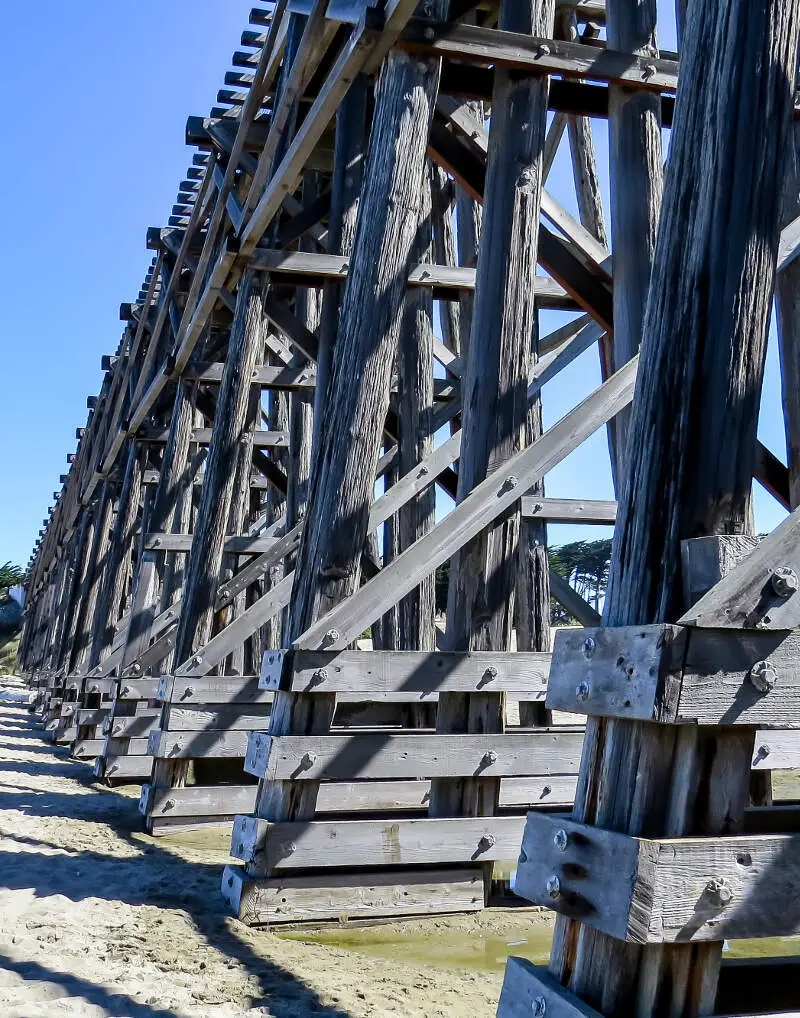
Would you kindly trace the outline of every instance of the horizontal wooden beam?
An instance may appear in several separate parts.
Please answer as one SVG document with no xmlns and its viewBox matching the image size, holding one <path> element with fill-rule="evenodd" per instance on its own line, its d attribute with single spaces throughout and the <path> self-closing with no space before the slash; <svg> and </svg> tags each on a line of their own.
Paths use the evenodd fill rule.
<svg viewBox="0 0 800 1018">
<path fill-rule="evenodd" d="M 556 636 L 547 697 L 549 707 L 588 715 L 625 718 L 670 724 L 743 725 L 780 729 L 800 729 L 800 633 L 796 631 L 727 630 L 695 629 L 665 624 L 645 626 L 577 630 L 561 629 Z"/>
<path fill-rule="evenodd" d="M 527 817 L 515 887 L 519 895 L 590 925 L 617 939 L 640 944 L 680 943 L 794 935 L 800 931 L 800 911 L 793 905 L 800 857 L 800 835 L 756 835 L 702 838 L 643 839 L 532 812 Z"/>
<path fill-rule="evenodd" d="M 225 538 L 223 550 L 227 553 L 240 555 L 266 553 L 275 545 L 277 539 L 245 535 L 233 535 Z M 188 553 L 191 549 L 193 538 L 193 534 L 179 534 L 157 533 L 153 532 L 145 535 L 143 543 L 144 550 L 153 550 Z"/>
<path fill-rule="evenodd" d="M 391 694 L 401 692 L 423 694 L 437 692 L 516 692 L 536 698 L 546 692 L 550 663 L 550 654 L 533 652 L 506 653 L 486 652 L 464 653 L 401 651 L 340 651 L 336 652 L 299 650 L 293 652 L 265 651 L 259 685 L 266 690 L 284 689 L 295 692 L 342 692 Z"/>
<path fill-rule="evenodd" d="M 235 916 L 246 925 L 273 924 L 285 922 L 335 920 L 339 921 L 476 911 L 482 909 L 485 901 L 482 869 L 386 871 L 289 877 L 255 880 L 247 876 L 242 867 L 228 865 L 223 872 L 221 889 Z"/>
<path fill-rule="evenodd" d="M 616 500 L 563 499 L 525 496 L 521 501 L 521 513 L 523 517 L 543 520 L 550 523 L 591 524 L 614 525 L 616 520 L 617 506 Z"/>
<path fill-rule="evenodd" d="M 354 859 L 362 867 L 398 865 L 431 865 L 509 860 L 517 854 L 525 822 L 523 817 L 482 817 L 478 818 L 355 820 L 344 825 L 339 821 L 325 821 L 270 823 L 254 816 L 238 816 L 235 821 L 232 839 L 232 855 L 246 862 L 250 875 L 261 875 L 273 870 L 287 871 L 296 869 L 352 867 Z"/>
<path fill-rule="evenodd" d="M 331 780 L 457 777 L 529 777 L 556 774 L 577 774 L 583 741 L 583 730 L 562 731 L 542 729 L 523 733 L 478 735 L 466 734 L 403 735 L 391 731 L 317 736 L 272 736 L 263 732 L 255 732 L 249 737 L 245 768 L 247 772 L 265 780 Z"/>
</svg>

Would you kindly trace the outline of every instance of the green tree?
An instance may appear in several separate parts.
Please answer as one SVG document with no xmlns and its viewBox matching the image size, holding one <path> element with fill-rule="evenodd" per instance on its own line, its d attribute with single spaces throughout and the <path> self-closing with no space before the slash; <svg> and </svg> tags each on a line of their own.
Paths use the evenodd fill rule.
<svg viewBox="0 0 800 1018">
<path fill-rule="evenodd" d="M 11 587 L 23 584 L 25 577 L 25 573 L 20 567 L 12 565 L 11 561 L 7 561 L 6 563 L 0 566 L 0 591 L 5 592 Z"/>
<path fill-rule="evenodd" d="M 608 579 L 612 540 L 610 538 L 591 541 L 579 541 L 547 549 L 551 568 L 569 582 L 581 596 L 600 613 L 605 595 Z M 572 624 L 573 620 L 558 603 L 553 600 L 551 616 L 553 625 L 563 625 Z"/>
</svg>

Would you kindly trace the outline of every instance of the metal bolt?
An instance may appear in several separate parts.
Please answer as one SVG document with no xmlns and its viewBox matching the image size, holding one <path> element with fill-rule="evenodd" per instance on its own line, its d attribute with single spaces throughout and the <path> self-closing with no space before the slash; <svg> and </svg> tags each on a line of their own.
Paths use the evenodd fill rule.
<svg viewBox="0 0 800 1018">
<path fill-rule="evenodd" d="M 771 582 L 774 593 L 778 596 L 785 599 L 791 596 L 800 586 L 800 580 L 795 570 L 787 566 L 778 567 L 778 568 L 772 573 Z"/>
<path fill-rule="evenodd" d="M 733 894 L 732 889 L 724 877 L 716 877 L 709 880 L 705 888 L 706 895 L 711 899 L 712 903 L 722 908 L 732 900 Z"/>
<path fill-rule="evenodd" d="M 488 677 L 492 679 L 496 678 L 498 674 L 498 670 L 495 666 L 491 665 L 492 666 L 487 667 L 484 674 L 488 676 Z"/>
<path fill-rule="evenodd" d="M 642 78 L 646 81 L 653 77 L 657 72 L 657 68 L 652 64 L 646 64 L 642 70 Z"/>
<path fill-rule="evenodd" d="M 229 594 L 228 588 L 223 586 L 218 591 L 219 596 L 223 598 L 227 598 Z"/>
<path fill-rule="evenodd" d="M 560 880 L 556 875 L 552 875 L 546 882 L 546 890 L 549 896 L 553 899 L 557 899 L 561 894 Z"/>
<path fill-rule="evenodd" d="M 317 754 L 312 751 L 309 751 L 304 754 L 301 760 L 301 764 L 304 769 L 308 769 L 313 766 L 317 759 Z"/>
<path fill-rule="evenodd" d="M 534 998 L 531 1006 L 533 1015 L 537 1018 L 542 1018 L 546 1013 L 547 1006 L 545 998 L 541 995 Z"/>
<path fill-rule="evenodd" d="M 496 842 L 494 835 L 490 834 L 486 834 L 481 837 L 478 844 L 479 850 L 484 851 L 494 846 Z"/>
<path fill-rule="evenodd" d="M 175 800 L 170 798 L 165 801 L 162 812 L 167 812 L 175 807 Z"/>
<path fill-rule="evenodd" d="M 426 41 L 431 42 L 435 41 L 435 33 L 433 29 L 429 27 L 426 27 L 423 32 L 423 35 Z"/>
<path fill-rule="evenodd" d="M 320 682 L 326 680 L 328 676 L 327 668 L 322 667 L 313 672 L 312 678 Z"/>
<path fill-rule="evenodd" d="M 192 663 L 194 666 L 198 666 L 202 663 L 203 659 L 201 655 L 195 655 L 193 659 L 192 658 Z"/>
<path fill-rule="evenodd" d="M 509 475 L 506 480 L 505 485 L 508 489 L 513 489 L 517 487 L 519 483 L 519 481 L 516 475 Z"/>
<path fill-rule="evenodd" d="M 120 693 L 121 698 L 125 698 L 129 693 L 130 692 L 130 688 L 128 686 L 124 686 Z"/>
<path fill-rule="evenodd" d="M 540 58 L 550 55 L 552 49 L 546 44 L 540 44 L 536 50 L 536 56 Z"/>
<path fill-rule="evenodd" d="M 428 474 L 429 473 L 429 469 L 428 467 L 424 465 L 420 467 L 419 474 L 420 476 L 424 476 Z"/>
<path fill-rule="evenodd" d="M 167 618 L 171 618 L 174 614 L 174 610 L 170 609 L 166 612 L 165 617 Z"/>
<path fill-rule="evenodd" d="M 565 851 L 568 844 L 568 835 L 565 829 L 558 829 L 553 836 L 554 845 L 561 851 Z"/>
<path fill-rule="evenodd" d="M 579 683 L 576 689 L 576 698 L 582 702 L 586 701 L 589 697 L 591 689 L 590 688 L 590 684 L 584 680 Z"/>
<path fill-rule="evenodd" d="M 158 548 L 161 544 L 161 539 L 159 538 L 155 538 L 153 542 L 153 546 Z"/>
<path fill-rule="evenodd" d="M 340 638 L 340 634 L 338 630 L 334 629 L 331 629 L 326 632 L 325 637 L 326 643 L 332 643 L 337 642 Z"/>
<path fill-rule="evenodd" d="M 131 671 L 135 674 L 140 674 L 142 670 L 142 666 L 138 663 L 134 663 L 131 667 Z"/>
<path fill-rule="evenodd" d="M 583 652 L 585 657 L 590 658 L 594 653 L 596 649 L 596 640 L 590 636 L 585 639 L 583 646 Z"/>
<path fill-rule="evenodd" d="M 777 671 L 772 663 L 767 660 L 754 662 L 748 673 L 748 678 L 752 686 L 761 693 L 768 693 L 772 691 L 776 684 L 778 677 Z"/>
<path fill-rule="evenodd" d="M 296 851 L 297 847 L 295 841 L 291 841 L 283 843 L 282 848 L 286 854 L 292 854 Z"/>
<path fill-rule="evenodd" d="M 496 751 L 492 750 L 488 750 L 483 756 L 482 761 L 485 765 L 491 765 L 497 762 L 498 757 Z"/>
</svg>

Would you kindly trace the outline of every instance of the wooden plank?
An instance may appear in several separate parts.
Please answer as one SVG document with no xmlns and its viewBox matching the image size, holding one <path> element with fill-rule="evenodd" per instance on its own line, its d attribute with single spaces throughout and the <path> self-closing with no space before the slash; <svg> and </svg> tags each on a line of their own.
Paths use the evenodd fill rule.
<svg viewBox="0 0 800 1018">
<path fill-rule="evenodd" d="M 766 771 L 777 770 L 790 770 L 800 768 L 800 733 L 796 730 L 769 730 L 756 732 L 753 754 L 751 765 L 753 769 Z"/>
<path fill-rule="evenodd" d="M 270 551 L 276 543 L 276 539 L 245 535 L 227 536 L 223 544 L 223 551 L 228 554 L 261 554 Z M 145 550 L 155 550 L 187 553 L 191 551 L 193 534 L 147 533 L 144 538 L 143 546 Z"/>
<path fill-rule="evenodd" d="M 603 1018 L 603 1016 L 560 985 L 544 966 L 537 966 L 525 958 L 509 957 L 507 964 L 497 1012 L 497 1018 L 528 1018 L 546 1015 L 550 1018 Z"/>
<path fill-rule="evenodd" d="M 174 732 L 155 731 L 150 734 L 147 744 L 147 752 L 156 759 L 167 760 L 176 760 L 226 758 L 244 758 L 246 754 L 248 731 Z"/>
<path fill-rule="evenodd" d="M 268 727 L 271 704 L 251 705 L 245 709 L 241 706 L 217 706 L 213 709 L 201 709 L 175 705 L 174 703 L 164 706 L 161 729 L 166 732 L 202 732 L 218 730 L 231 731 L 265 731 Z"/>
<path fill-rule="evenodd" d="M 362 919 L 479 911 L 484 905 L 484 883 L 480 868 L 432 871 L 382 872 L 336 875 L 288 877 L 256 880 L 247 877 L 242 867 L 226 866 L 222 879 L 222 892 L 237 917 L 246 925 L 273 924 L 285 922 Z"/>
<path fill-rule="evenodd" d="M 641 944 L 677 943 L 794 935 L 800 927 L 800 916 L 795 908 L 788 907 L 800 862 L 800 835 L 754 835 L 712 838 L 640 839 L 571 822 L 564 818 L 532 813 L 528 816 L 515 886 L 524 897 L 582 921 L 618 939 Z"/>
<path fill-rule="evenodd" d="M 550 654 L 531 652 L 512 653 L 486 652 L 460 653 L 413 651 L 295 651 L 284 657 L 282 652 L 267 651 L 264 655 L 260 680 L 261 688 L 273 690 L 284 689 L 296 692 L 354 692 L 389 694 L 396 692 L 425 693 L 448 691 L 475 692 L 491 690 L 536 694 L 546 689 L 550 663 Z"/>
<path fill-rule="evenodd" d="M 800 626 L 800 539 L 800 509 L 797 509 L 762 541 L 735 569 L 727 574 L 679 620 L 683 624 L 710 628 L 733 627 L 747 629 L 788 630 Z"/>
<path fill-rule="evenodd" d="M 258 678 L 253 676 L 231 676 L 190 677 L 176 676 L 164 676 L 159 680 L 158 699 L 170 703 L 190 706 L 194 704 L 200 705 L 213 704 L 271 704 L 274 693 L 260 689 Z"/>
<path fill-rule="evenodd" d="M 344 735 L 299 736 L 291 735 L 274 736 L 254 731 L 249 738 L 245 766 L 247 772 L 266 780 L 332 780 L 461 777 L 497 778 L 503 776 L 519 777 L 577 773 L 583 737 L 582 731 L 562 732 L 543 729 L 532 732 L 520 733 L 401 735 L 385 732 Z"/>
<path fill-rule="evenodd" d="M 147 738 L 152 731 L 158 731 L 159 727 L 160 709 L 156 709 L 145 713 L 129 716 L 110 718 L 104 729 L 104 733 L 115 739 L 134 738 L 132 737 Z"/>
<path fill-rule="evenodd" d="M 482 65 L 487 64 L 531 74 L 558 75 L 568 78 L 615 83 L 631 88 L 672 94 L 677 90 L 678 67 L 675 61 L 650 57 L 644 58 L 608 49 L 523 34 L 462 24 L 458 25 L 448 24 L 436 30 L 433 39 L 427 33 L 428 23 L 414 22 L 408 26 L 398 45 L 415 53 Z"/>
<path fill-rule="evenodd" d="M 110 779 L 119 780 L 131 779 L 135 781 L 149 778 L 152 772 L 153 758 L 145 753 L 135 754 L 129 752 L 127 755 L 107 754 L 104 758 L 104 776 Z"/>
<path fill-rule="evenodd" d="M 593 524 L 614 525 L 616 518 L 616 502 L 612 500 L 570 499 L 549 498 L 542 496 L 524 496 L 521 501 L 521 512 L 524 517 L 544 520 L 549 523 Z"/>
<path fill-rule="evenodd" d="M 425 813 L 429 806 L 430 780 L 390 780 L 386 781 L 348 781 L 324 783 L 320 786 L 316 807 L 317 815 L 331 814 L 337 816 L 361 812 L 397 811 Z M 139 811 L 152 816 L 177 818 L 227 816 L 254 812 L 257 785 L 192 786 L 168 789 L 150 785 L 144 785 Z M 574 799 L 576 775 L 552 775 L 539 778 L 506 778 L 501 780 L 499 806 L 503 808 L 569 807 Z M 149 766 L 143 776 L 149 776 Z"/>
<path fill-rule="evenodd" d="M 351 867 L 355 858 L 362 867 L 396 865 L 424 865 L 498 861 L 513 858 L 518 850 L 525 821 L 523 817 L 497 817 L 393 820 L 355 820 L 344 825 L 338 821 L 313 821 L 274 823 L 248 816 L 236 818 L 232 840 L 232 854 L 246 862 L 250 875 L 260 875 L 269 871 L 311 868 Z"/>
</svg>

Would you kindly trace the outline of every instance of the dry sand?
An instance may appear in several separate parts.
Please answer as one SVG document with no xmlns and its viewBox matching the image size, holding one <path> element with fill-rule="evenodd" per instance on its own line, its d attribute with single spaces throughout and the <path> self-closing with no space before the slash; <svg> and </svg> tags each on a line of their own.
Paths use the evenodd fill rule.
<svg viewBox="0 0 800 1018">
<path fill-rule="evenodd" d="M 503 972 L 436 968 L 418 963 L 427 939 L 437 943 L 450 936 L 516 940 L 537 920 L 528 913 L 491 913 L 451 920 L 431 920 L 379 930 L 383 943 L 395 928 L 399 945 L 386 959 L 321 943 L 308 943 L 246 928 L 228 916 L 218 888 L 225 850 L 148 837 L 141 831 L 137 805 L 138 789 L 108 790 L 94 784 L 88 766 L 69 759 L 64 749 L 47 745 L 12 685 L 4 678 L 0 698 L 0 1012 L 3 1018 L 75 1017 L 173 1018 L 263 1016 L 278 1018 L 379 1018 L 402 1015 L 406 1018 L 490 1018 L 494 1015 Z"/>
</svg>

